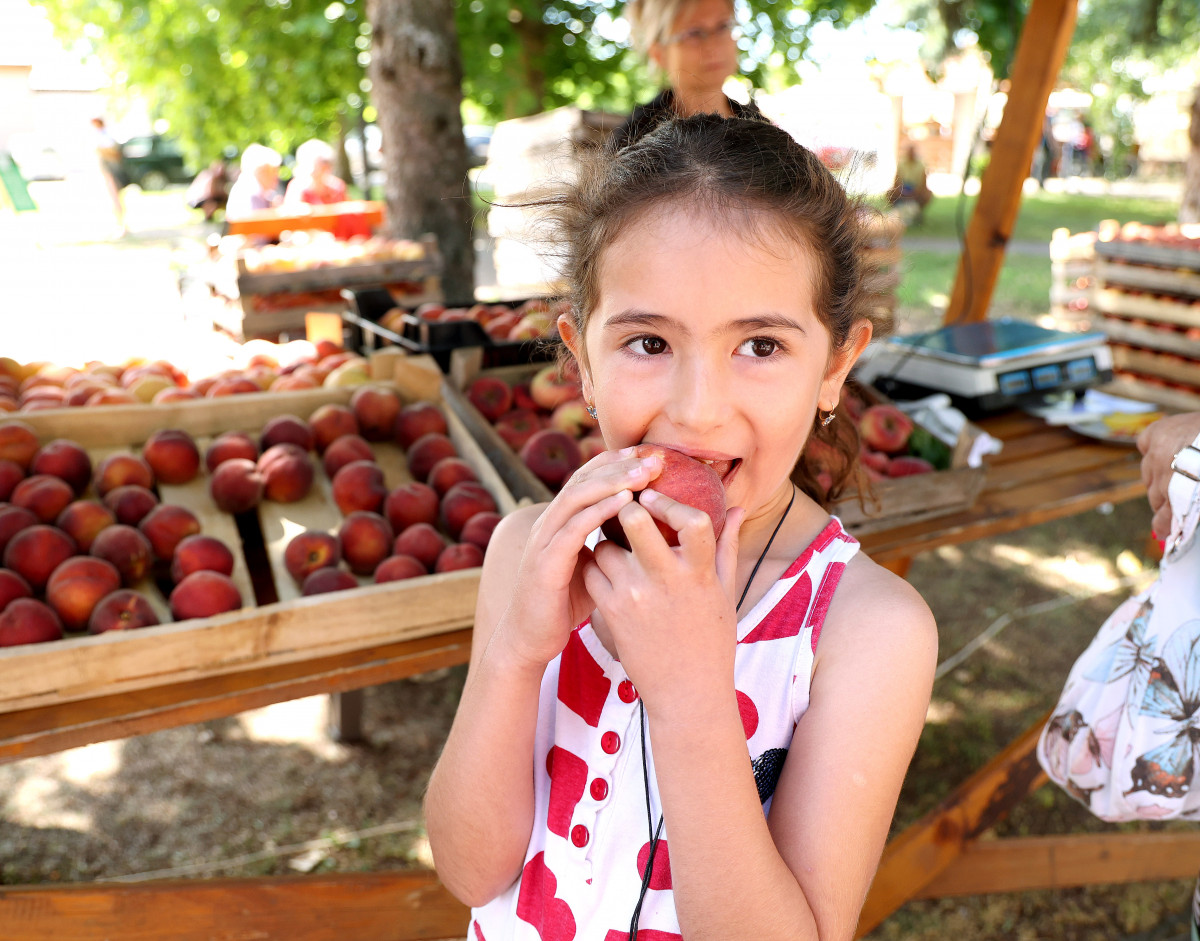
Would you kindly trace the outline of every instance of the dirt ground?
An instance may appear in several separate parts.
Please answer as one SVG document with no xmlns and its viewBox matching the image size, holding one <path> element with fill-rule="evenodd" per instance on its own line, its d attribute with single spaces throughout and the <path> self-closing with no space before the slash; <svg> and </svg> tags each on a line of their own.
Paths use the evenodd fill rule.
<svg viewBox="0 0 1200 941">
<path fill-rule="evenodd" d="M 316 696 L 230 718 L 0 766 L 0 882 L 7 884 L 142 878 L 269 875 L 313 871 L 365 871 L 429 865 L 419 810 L 422 792 L 451 720 L 465 674 L 458 668 L 366 690 L 363 744 L 339 745 L 325 733 L 325 699 Z M 896 814 L 897 829 L 923 813 L 1053 704 L 1071 663 L 1119 600 L 1151 576 L 1153 565 L 1143 552 L 1150 514 L 1139 501 L 921 557 L 909 575 L 939 619 L 942 662 L 990 627 L 990 640 L 938 681 L 929 720 Z M 877 941 L 1040 939 L 1164 939 L 1182 936 L 1190 881 L 911 902 L 870 935 Z M 1108 828 L 1049 785 L 1023 802 L 996 835 L 1102 831 Z"/>
</svg>

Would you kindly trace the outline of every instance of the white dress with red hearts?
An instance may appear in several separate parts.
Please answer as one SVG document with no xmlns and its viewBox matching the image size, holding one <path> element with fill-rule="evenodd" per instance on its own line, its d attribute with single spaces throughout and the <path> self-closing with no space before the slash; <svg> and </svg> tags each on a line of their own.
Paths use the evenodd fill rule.
<svg viewBox="0 0 1200 941">
<path fill-rule="evenodd" d="M 521 877 L 496 899 L 473 911 L 468 941 L 626 941 L 650 850 L 637 691 L 586 621 L 572 633 L 561 655 L 548 665 L 542 683 L 535 746 L 535 823 Z M 823 621 L 845 565 L 858 550 L 858 543 L 833 519 L 738 624 L 735 685 L 748 748 L 765 815 L 799 718 L 806 711 L 814 656 Z M 669 826 L 664 826 L 639 920 L 638 941 L 682 941 L 671 888 Z M 656 825 L 661 812 L 648 734 L 646 744 L 652 814 Z"/>
</svg>

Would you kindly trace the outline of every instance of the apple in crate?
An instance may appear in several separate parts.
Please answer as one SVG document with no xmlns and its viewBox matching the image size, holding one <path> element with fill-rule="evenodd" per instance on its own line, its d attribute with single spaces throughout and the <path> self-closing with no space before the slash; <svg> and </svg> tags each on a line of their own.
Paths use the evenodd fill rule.
<svg viewBox="0 0 1200 941">
<path fill-rule="evenodd" d="M 539 407 L 552 412 L 557 406 L 580 396 L 581 388 L 578 378 L 564 373 L 556 363 L 543 367 L 535 374 L 530 383 L 529 394 Z"/>
<path fill-rule="evenodd" d="M 163 429 L 152 434 L 142 447 L 142 456 L 160 482 L 173 485 L 185 484 L 194 479 L 199 472 L 201 461 L 200 451 L 191 435 L 181 429 Z"/>
<path fill-rule="evenodd" d="M 218 435 L 205 451 L 205 465 L 210 473 L 214 472 L 219 465 L 225 461 L 234 458 L 240 458 L 256 462 L 260 452 L 258 443 L 249 435 L 243 432 L 229 431 Z"/>
<path fill-rule="evenodd" d="M 11 420 L 0 423 L 0 459 L 9 459 L 24 469 L 28 469 L 39 448 L 37 436 L 32 427 L 26 423 L 18 420 Z"/>
<path fill-rule="evenodd" d="M 369 441 L 383 441 L 392 439 L 396 422 L 403 404 L 394 390 L 385 386 L 372 384 L 362 386 L 355 390 L 350 400 L 350 407 L 354 414 L 359 426 L 361 435 Z"/>
<path fill-rule="evenodd" d="M 448 426 L 444 415 L 436 405 L 428 402 L 415 402 L 403 407 L 397 416 L 394 428 L 394 439 L 401 448 L 407 449 L 419 439 L 430 433 L 448 435 Z"/>
<path fill-rule="evenodd" d="M 507 382 L 496 376 L 479 376 L 471 382 L 467 390 L 467 398 L 489 422 L 494 423 L 512 407 L 512 390 Z"/>
<path fill-rule="evenodd" d="M 159 504 L 158 497 L 150 490 L 139 485 L 129 484 L 115 488 L 104 495 L 103 502 L 113 513 L 118 523 L 135 526 L 152 510 Z"/>
<path fill-rule="evenodd" d="M 308 495 L 314 480 L 315 468 L 308 451 L 295 444 L 279 443 L 268 448 L 257 461 L 257 468 L 264 481 L 264 498 L 279 503 L 298 502 Z"/>
<path fill-rule="evenodd" d="M 579 447 L 574 438 L 561 430 L 547 428 L 536 433 L 524 444 L 519 453 L 520 458 L 536 476 L 552 490 L 557 490 L 582 463 Z"/>
<path fill-rule="evenodd" d="M 468 543 L 455 543 L 446 547 L 438 558 L 435 568 L 435 572 L 445 572 L 479 567 L 483 564 L 484 553 L 478 546 Z"/>
<path fill-rule="evenodd" d="M 171 564 L 170 575 L 172 582 L 177 584 L 195 571 L 215 571 L 228 576 L 232 574 L 235 562 L 232 550 L 222 541 L 214 537 L 202 534 L 194 534 L 183 538 L 176 547 Z"/>
<path fill-rule="evenodd" d="M 31 511 L 41 522 L 52 523 L 75 498 L 75 493 L 67 482 L 58 477 L 46 474 L 36 474 L 21 481 L 14 489 L 10 499 L 12 505 L 22 507 Z"/>
<path fill-rule="evenodd" d="M 307 576 L 318 569 L 337 566 L 341 559 L 341 550 L 338 537 L 324 531 L 316 530 L 305 530 L 291 539 L 285 549 L 284 562 L 286 569 L 299 586 L 303 584 Z"/>
<path fill-rule="evenodd" d="M 198 518 L 187 508 L 172 504 L 161 504 L 149 513 L 139 524 L 138 529 L 146 536 L 157 559 L 167 562 L 173 559 L 175 550 L 179 543 L 188 536 L 200 533 L 201 527 Z"/>
<path fill-rule="evenodd" d="M 408 448 L 405 455 L 410 474 L 417 480 L 426 481 L 434 466 L 443 458 L 458 456 L 457 448 L 448 436 L 434 431 L 421 437 Z"/>
<path fill-rule="evenodd" d="M 139 456 L 130 453 L 120 452 L 104 458 L 99 462 L 94 471 L 93 482 L 98 494 L 102 497 L 112 490 L 123 485 L 137 485 L 151 490 L 155 483 L 154 474 L 148 463 Z"/>
<path fill-rule="evenodd" d="M 895 454 L 903 451 L 914 426 L 912 421 L 904 412 L 892 405 L 880 404 L 867 408 L 863 413 L 859 423 L 860 436 L 865 444 L 872 449 L 889 454 Z"/>
<path fill-rule="evenodd" d="M 360 433 L 359 425 L 352 410 L 345 406 L 327 402 L 314 411 L 308 420 L 313 432 L 317 451 L 323 453 L 332 442 L 343 435 Z"/>
<path fill-rule="evenodd" d="M 92 500 L 76 500 L 63 509 L 55 521 L 56 526 L 72 538 L 81 552 L 85 553 L 89 551 L 92 544 L 99 532 L 118 521 L 115 515 L 105 504 Z"/>
<path fill-rule="evenodd" d="M 26 580 L 16 573 L 8 569 L 0 568 L 0 612 L 12 601 L 24 597 L 32 597 L 33 593 L 32 589 Z"/>
<path fill-rule="evenodd" d="M 174 587 L 168 600 L 173 617 L 179 621 L 195 618 L 204 618 L 239 609 L 243 606 L 243 600 L 236 585 L 229 576 L 213 571 L 201 570 L 188 575 Z"/>
<path fill-rule="evenodd" d="M 396 532 L 402 532 L 409 527 L 418 523 L 436 523 L 440 501 L 437 492 L 427 484 L 414 481 L 391 490 L 385 500 L 384 514 Z"/>
<path fill-rule="evenodd" d="M 297 416 L 289 414 L 284 414 L 269 419 L 262 429 L 259 444 L 263 452 L 278 444 L 285 443 L 294 445 L 305 451 L 312 450 L 315 446 L 315 435 L 310 424 Z"/>
<path fill-rule="evenodd" d="M 344 515 L 357 511 L 379 512 L 382 508 L 388 492 L 383 471 L 374 461 L 355 461 L 341 468 L 332 480 L 332 494 L 334 501 Z"/>
<path fill-rule="evenodd" d="M 39 523 L 23 529 L 15 534 L 9 541 L 4 551 L 3 563 L 5 567 L 21 576 L 37 594 L 43 591 L 51 575 L 60 564 L 76 554 L 77 548 L 71 538 L 54 526 Z"/>
<path fill-rule="evenodd" d="M 346 434 L 333 441 L 325 451 L 322 460 L 324 469 L 328 478 L 332 480 L 339 470 L 347 465 L 356 461 L 375 461 L 375 454 L 368 441 L 359 434 Z"/>
<path fill-rule="evenodd" d="M 233 458 L 221 463 L 212 474 L 209 483 L 209 492 L 214 502 L 224 513 L 235 514 L 246 512 L 258 506 L 262 499 L 265 488 L 265 479 L 258 469 L 256 462 L 243 458 Z"/>
<path fill-rule="evenodd" d="M 331 567 L 325 567 L 316 570 L 309 574 L 305 579 L 302 586 L 302 595 L 306 596 L 315 595 L 352 589 L 358 587 L 358 582 L 354 575 L 342 569 Z"/>
<path fill-rule="evenodd" d="M 342 549 L 343 557 L 351 571 L 360 575 L 371 575 L 380 562 L 392 554 L 394 534 L 389 522 L 378 513 L 357 510 L 349 513 L 340 526 L 338 534 Z"/>
<path fill-rule="evenodd" d="M 725 493 L 721 476 L 713 466 L 670 448 L 655 444 L 637 445 L 635 456 L 641 460 L 657 453 L 663 459 L 662 470 L 649 484 L 650 488 L 675 500 L 706 512 L 711 520 L 715 537 L 719 538 L 724 526 L 726 512 Z M 628 540 L 618 519 L 614 516 L 601 525 L 605 536 L 624 548 L 629 549 Z M 678 534 L 657 518 L 656 525 L 669 545 L 679 545 Z"/>
<path fill-rule="evenodd" d="M 429 574 L 427 568 L 414 557 L 406 555 L 393 555 L 383 560 L 376 569 L 374 575 L 374 581 L 378 584 L 394 581 L 404 580 Z"/>
<path fill-rule="evenodd" d="M 90 549 L 90 555 L 109 561 L 116 567 L 120 574 L 124 585 L 128 587 L 139 583 L 149 573 L 153 560 L 153 550 L 147 537 L 138 529 L 131 526 L 118 523 L 107 528 L 97 535 Z"/>
<path fill-rule="evenodd" d="M 35 455 L 30 464 L 29 475 L 47 474 L 61 479 L 68 483 L 76 496 L 82 495 L 91 481 L 93 468 L 90 456 L 80 445 L 67 439 L 55 439 L 43 446 Z"/>
<path fill-rule="evenodd" d="M 0 615 L 0 647 L 43 642 L 60 639 L 64 636 L 62 623 L 57 614 L 48 605 L 31 598 L 21 598 L 11 602 Z"/>
<path fill-rule="evenodd" d="M 115 566 L 101 558 L 86 556 L 76 556 L 66 560 L 55 569 L 47 583 L 45 591 L 45 599 L 58 615 L 67 630 L 82 630 L 86 628 L 94 609 L 101 599 L 120 588 L 121 576 Z"/>
<path fill-rule="evenodd" d="M 157 613 L 146 597 L 137 591 L 126 588 L 115 591 L 101 599 L 94 609 L 87 625 L 89 633 L 98 634 L 113 630 L 127 630 L 158 625 L 160 621 Z"/>
<path fill-rule="evenodd" d="M 428 572 L 433 570 L 438 557 L 448 544 L 446 538 L 430 523 L 416 523 L 403 530 L 396 538 L 392 547 L 393 554 L 410 556 L 418 560 Z"/>
</svg>

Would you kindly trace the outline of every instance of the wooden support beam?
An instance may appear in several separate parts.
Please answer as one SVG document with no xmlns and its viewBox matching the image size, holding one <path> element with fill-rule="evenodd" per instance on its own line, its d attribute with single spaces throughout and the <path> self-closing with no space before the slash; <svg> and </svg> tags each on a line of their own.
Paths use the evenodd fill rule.
<svg viewBox="0 0 1200 941">
<path fill-rule="evenodd" d="M 1042 729 L 1050 715 L 1046 714 L 990 762 L 974 774 L 935 809 L 891 840 L 885 848 L 881 862 L 859 920 L 857 936 L 865 935 L 903 904 L 913 898 L 958 860 L 970 842 L 1003 819 L 1012 808 L 1047 780 L 1036 759 L 1035 748 Z"/>
<path fill-rule="evenodd" d="M 1200 832 L 1115 833 L 1085 834 L 976 841 L 967 846 L 953 864 L 918 892 L 917 898 L 932 898 L 1041 889 L 1061 889 L 1081 886 L 1194 878 L 1200 866 Z"/>
<path fill-rule="evenodd" d="M 444 888 L 428 870 L 395 872 L 334 874 L 319 876 L 92 884 L 72 886 L 0 887 L 0 931 L 6 941 L 109 941 L 118 937 L 127 941 L 293 941 L 439 941 L 466 937 L 470 911 Z"/>
<path fill-rule="evenodd" d="M 1032 0 L 1018 40 L 1003 118 L 992 143 L 989 163 L 982 177 L 980 192 L 968 229 L 944 323 L 978 322 L 987 318 L 989 306 L 1018 213 L 1024 181 L 1029 175 L 1033 154 L 1040 139 L 1048 96 L 1060 72 L 1076 21 L 1076 0 Z"/>
</svg>

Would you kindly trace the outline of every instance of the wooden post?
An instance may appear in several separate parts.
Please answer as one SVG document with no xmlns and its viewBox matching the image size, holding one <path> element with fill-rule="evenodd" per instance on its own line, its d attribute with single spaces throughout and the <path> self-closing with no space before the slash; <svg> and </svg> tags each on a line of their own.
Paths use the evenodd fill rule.
<svg viewBox="0 0 1200 941">
<path fill-rule="evenodd" d="M 1018 213 L 1022 191 L 1041 133 L 1047 100 L 1061 68 L 1076 21 L 1076 0 L 1032 0 L 1018 41 L 1004 115 L 992 143 L 990 160 L 981 181 L 980 193 L 968 229 L 944 323 L 984 321 Z"/>
</svg>

